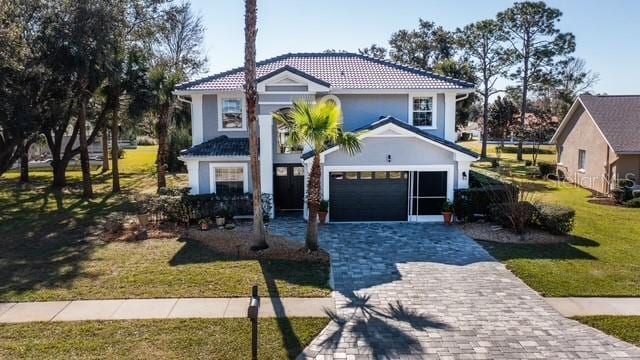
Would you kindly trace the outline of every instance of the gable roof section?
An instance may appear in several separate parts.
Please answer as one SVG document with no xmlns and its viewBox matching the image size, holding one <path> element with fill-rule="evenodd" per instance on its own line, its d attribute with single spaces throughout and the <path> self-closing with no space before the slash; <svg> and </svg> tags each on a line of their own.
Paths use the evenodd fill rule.
<svg viewBox="0 0 640 360">
<path fill-rule="evenodd" d="M 618 154 L 636 154 L 640 153 L 640 95 L 605 95 L 601 96 L 587 95 L 580 95 L 563 120 L 553 137 L 552 142 L 557 141 L 558 136 L 564 129 L 566 125 L 578 106 L 582 106 L 594 122 L 613 151 Z"/>
<path fill-rule="evenodd" d="M 429 141 L 439 144 L 453 151 L 465 154 L 476 159 L 479 158 L 479 154 L 476 153 L 455 143 L 433 135 L 407 123 L 401 121 L 393 117 L 386 116 L 370 124 L 352 131 L 357 134 L 372 131 L 388 124 L 392 124 L 410 132 Z M 308 151 L 302 155 L 302 159 L 306 160 L 314 156 L 314 151 Z M 332 149 L 330 148 L 326 150 Z"/>
<path fill-rule="evenodd" d="M 261 61 L 256 64 L 256 71 L 258 79 L 286 67 L 293 68 L 300 74 L 331 85 L 331 89 L 474 89 L 474 84 L 385 60 L 377 59 L 363 55 L 351 53 L 297 53 L 287 54 Z M 239 67 L 231 70 L 178 85 L 175 90 L 182 91 L 238 91 L 243 89 L 244 83 L 244 67 Z"/>
<path fill-rule="evenodd" d="M 318 84 L 323 86 L 330 87 L 329 83 L 297 69 L 289 65 L 285 65 L 277 70 L 273 71 L 262 76 L 256 79 L 256 82 L 259 83 L 278 75 L 285 72 L 290 72 L 301 77 Z"/>
<path fill-rule="evenodd" d="M 188 157 L 209 156 L 249 156 L 249 138 L 230 138 L 225 135 L 222 135 L 182 151 L 179 155 Z"/>
</svg>

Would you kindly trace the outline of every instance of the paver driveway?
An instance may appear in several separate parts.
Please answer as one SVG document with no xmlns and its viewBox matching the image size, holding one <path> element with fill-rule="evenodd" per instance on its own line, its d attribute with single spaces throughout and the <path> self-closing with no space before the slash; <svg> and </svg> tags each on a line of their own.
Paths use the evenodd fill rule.
<svg viewBox="0 0 640 360">
<path fill-rule="evenodd" d="M 318 359 L 403 358 L 465 359 L 563 359 L 567 358 L 598 359 L 640 358 L 640 349 L 562 316 L 472 240 L 455 229 L 433 224 L 390 223 L 386 224 L 334 224 L 321 227 L 320 244 L 331 253 L 336 305 L 333 321 L 312 343 L 301 356 Z M 304 234 L 294 229 L 305 224 L 290 221 L 283 226 L 274 226 L 277 230 L 291 235 Z"/>
</svg>

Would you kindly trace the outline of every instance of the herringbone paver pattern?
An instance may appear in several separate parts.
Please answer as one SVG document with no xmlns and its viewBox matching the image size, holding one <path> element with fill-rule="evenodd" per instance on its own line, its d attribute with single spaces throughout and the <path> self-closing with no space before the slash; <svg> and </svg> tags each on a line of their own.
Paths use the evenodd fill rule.
<svg viewBox="0 0 640 360">
<path fill-rule="evenodd" d="M 331 253 L 335 289 L 336 313 L 332 315 L 334 321 L 314 340 L 300 357 L 320 359 L 358 359 L 381 358 L 406 359 L 640 359 L 640 349 L 562 316 L 472 240 L 454 229 L 434 224 L 335 224 L 321 227 L 321 245 Z M 274 230 L 295 235 L 297 226 L 305 228 L 302 222 L 288 221 L 274 224 Z"/>
</svg>

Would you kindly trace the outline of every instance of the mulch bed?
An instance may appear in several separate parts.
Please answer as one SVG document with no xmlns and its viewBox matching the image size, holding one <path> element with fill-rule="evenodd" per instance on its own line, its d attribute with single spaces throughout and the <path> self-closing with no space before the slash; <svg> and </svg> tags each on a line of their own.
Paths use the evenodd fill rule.
<svg viewBox="0 0 640 360">
<path fill-rule="evenodd" d="M 230 230 L 224 229 L 212 229 L 204 231 L 194 226 L 190 227 L 184 231 L 183 237 L 198 241 L 217 252 L 227 255 L 245 259 L 287 260 L 327 264 L 329 263 L 329 256 L 327 252 L 321 249 L 310 253 L 304 246 L 304 245 L 277 235 L 267 233 L 266 240 L 269 246 L 266 250 L 255 251 L 251 250 L 251 244 L 252 228 L 251 223 L 239 223 L 235 228 Z"/>
<path fill-rule="evenodd" d="M 551 234 L 543 230 L 534 228 L 530 228 L 523 234 L 517 234 L 498 225 L 488 222 L 475 222 L 455 225 L 468 236 L 474 239 L 502 243 L 533 244 L 547 244 L 568 243 L 573 238 L 569 235 L 559 235 Z"/>
</svg>

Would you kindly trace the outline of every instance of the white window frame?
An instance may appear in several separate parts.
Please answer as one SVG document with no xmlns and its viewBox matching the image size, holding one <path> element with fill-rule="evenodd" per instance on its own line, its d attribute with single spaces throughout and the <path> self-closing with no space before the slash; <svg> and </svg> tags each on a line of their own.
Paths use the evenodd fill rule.
<svg viewBox="0 0 640 360">
<path fill-rule="evenodd" d="M 210 182 L 210 193 L 216 193 L 217 188 L 216 187 L 216 168 L 242 168 L 243 172 L 243 193 L 249 193 L 248 174 L 248 163 L 239 163 L 225 162 L 223 163 L 209 163 L 209 167 L 210 171 L 209 170 Z"/>
<path fill-rule="evenodd" d="M 421 129 L 432 130 L 437 129 L 437 94 L 429 93 L 414 93 L 409 94 L 408 113 L 409 123 Z M 414 125 L 413 112 L 414 112 L 413 108 L 413 104 L 414 98 L 431 98 L 432 102 L 432 107 L 431 111 L 432 115 L 432 126 L 422 126 Z"/>
<path fill-rule="evenodd" d="M 588 152 L 584 149 L 578 149 L 578 171 L 585 173 L 586 171 L 587 153 Z M 582 154 L 584 154 L 584 159 L 582 155 Z"/>
<path fill-rule="evenodd" d="M 247 131 L 247 123 L 246 104 L 246 100 L 242 93 L 236 93 L 232 94 L 219 94 L 217 97 L 218 101 L 218 132 L 231 131 Z M 223 100 L 240 100 L 241 102 L 242 110 L 241 108 L 242 126 L 239 128 L 224 128 L 223 125 L 222 110 Z"/>
</svg>

